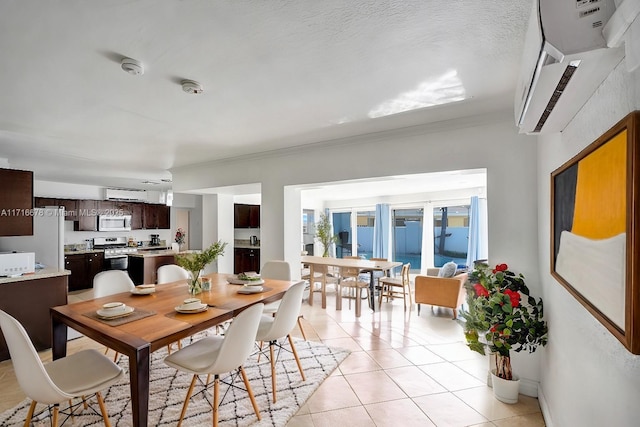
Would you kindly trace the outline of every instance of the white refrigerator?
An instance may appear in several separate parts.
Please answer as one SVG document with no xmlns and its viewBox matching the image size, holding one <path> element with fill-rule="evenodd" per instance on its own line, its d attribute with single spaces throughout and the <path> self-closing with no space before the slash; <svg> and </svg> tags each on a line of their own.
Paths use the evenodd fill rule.
<svg viewBox="0 0 640 427">
<path fill-rule="evenodd" d="M 34 220 L 34 232 L 33 236 L 22 236 L 0 237 L 0 251 L 35 252 L 36 267 L 40 264 L 48 268 L 53 268 L 64 269 L 64 208 L 35 208 L 33 212 Z"/>
</svg>

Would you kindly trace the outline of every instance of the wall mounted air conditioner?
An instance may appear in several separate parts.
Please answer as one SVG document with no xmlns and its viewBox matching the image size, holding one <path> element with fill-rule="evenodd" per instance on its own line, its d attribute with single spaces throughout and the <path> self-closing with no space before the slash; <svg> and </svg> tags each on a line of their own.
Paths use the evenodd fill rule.
<svg viewBox="0 0 640 427">
<path fill-rule="evenodd" d="M 535 0 L 524 43 L 521 75 L 517 84 L 515 98 L 515 119 L 521 133 L 537 134 L 562 131 L 570 121 L 624 56 L 624 50 L 620 48 L 608 48 L 602 33 L 603 28 L 616 9 L 614 0 Z"/>
<path fill-rule="evenodd" d="M 134 190 L 114 189 L 106 188 L 105 191 L 105 200 L 133 201 L 147 202 L 147 198 L 146 191 L 142 190 Z"/>
</svg>

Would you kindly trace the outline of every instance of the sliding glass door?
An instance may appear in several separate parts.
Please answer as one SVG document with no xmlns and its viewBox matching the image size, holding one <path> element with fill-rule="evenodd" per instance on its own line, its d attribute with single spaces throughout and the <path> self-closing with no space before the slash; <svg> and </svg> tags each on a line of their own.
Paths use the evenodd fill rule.
<svg viewBox="0 0 640 427">
<path fill-rule="evenodd" d="M 461 268 L 466 267 L 468 247 L 469 227 L 469 205 L 460 205 L 458 206 L 446 206 L 435 208 L 433 212 L 434 220 L 434 251 L 435 267 L 440 267 L 450 261 L 454 261 Z"/>
<path fill-rule="evenodd" d="M 352 243 L 351 212 L 334 212 L 332 215 L 332 220 L 334 233 L 338 238 L 336 245 L 336 258 L 342 258 L 345 256 L 350 256 L 353 254 Z"/>
<path fill-rule="evenodd" d="M 393 244 L 392 251 L 392 260 L 404 263 L 411 263 L 411 272 L 419 272 L 421 268 L 423 225 L 423 208 L 405 208 L 403 209 L 392 209 L 392 238 Z"/>
</svg>

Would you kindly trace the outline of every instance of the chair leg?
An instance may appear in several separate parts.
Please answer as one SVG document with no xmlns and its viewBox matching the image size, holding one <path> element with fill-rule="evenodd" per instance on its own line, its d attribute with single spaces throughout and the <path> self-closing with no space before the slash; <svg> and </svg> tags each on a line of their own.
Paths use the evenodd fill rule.
<svg viewBox="0 0 640 427">
<path fill-rule="evenodd" d="M 245 372 L 242 366 L 238 368 L 241 374 L 251 402 L 258 420 L 261 420 L 261 418 L 257 404 L 249 382 Z"/>
<path fill-rule="evenodd" d="M 454 308 L 453 311 L 453 320 L 456 320 L 457 316 L 457 309 Z"/>
<path fill-rule="evenodd" d="M 30 423 L 34 413 L 37 403 L 36 401 L 32 401 L 27 414 L 25 421 L 24 427 L 29 427 Z"/>
<path fill-rule="evenodd" d="M 272 376 L 272 387 L 273 403 L 276 403 L 276 372 L 275 367 L 274 352 L 274 348 L 275 342 L 273 341 L 269 343 L 270 355 L 271 372 Z"/>
<path fill-rule="evenodd" d="M 380 289 L 379 290 L 378 309 L 380 310 L 381 308 L 382 300 L 384 293 L 384 283 L 382 286 L 378 285 Z"/>
<path fill-rule="evenodd" d="M 302 366 L 292 339 L 290 335 L 287 335 L 288 339 L 295 359 L 301 375 L 303 381 L 306 381 Z"/>
<path fill-rule="evenodd" d="M 212 409 L 213 415 L 213 427 L 217 427 L 218 425 L 218 415 L 219 395 L 219 375 L 216 374 L 214 378 L 214 393 Z"/>
<path fill-rule="evenodd" d="M 58 421 L 59 409 L 59 405 L 57 404 L 55 405 L 54 405 L 52 422 L 52 426 L 54 427 L 58 427 Z"/>
<path fill-rule="evenodd" d="M 420 307 L 421 307 L 420 303 L 417 303 L 417 307 L 418 315 L 420 315 Z"/>
<path fill-rule="evenodd" d="M 262 352 L 263 341 L 260 341 L 259 346 L 259 350 L 258 354 L 257 363 L 261 362 L 260 361 L 260 359 Z"/>
<path fill-rule="evenodd" d="M 306 341 L 307 340 L 302 324 L 301 319 L 304 317 L 301 315 L 299 316 L 297 321 L 299 328 L 304 340 Z"/>
<path fill-rule="evenodd" d="M 100 409 L 102 414 L 105 427 L 111 427 L 111 425 L 109 419 L 107 410 L 100 392 L 97 392 L 96 395 Z"/>
<path fill-rule="evenodd" d="M 196 380 L 197 376 L 193 374 L 193 377 L 187 392 L 183 406 L 178 423 L 178 427 L 180 427 L 187 409 L 188 405 Z"/>
</svg>

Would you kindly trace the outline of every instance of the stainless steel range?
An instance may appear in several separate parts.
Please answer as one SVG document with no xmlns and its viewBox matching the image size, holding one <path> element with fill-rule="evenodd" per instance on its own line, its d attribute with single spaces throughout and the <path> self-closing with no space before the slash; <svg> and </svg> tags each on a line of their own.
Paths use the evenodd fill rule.
<svg viewBox="0 0 640 427">
<path fill-rule="evenodd" d="M 137 252 L 136 247 L 128 247 L 128 241 L 127 237 L 98 237 L 93 239 L 93 248 L 99 250 L 104 249 L 105 268 L 111 270 L 126 270 L 128 267 L 128 254 Z"/>
</svg>

